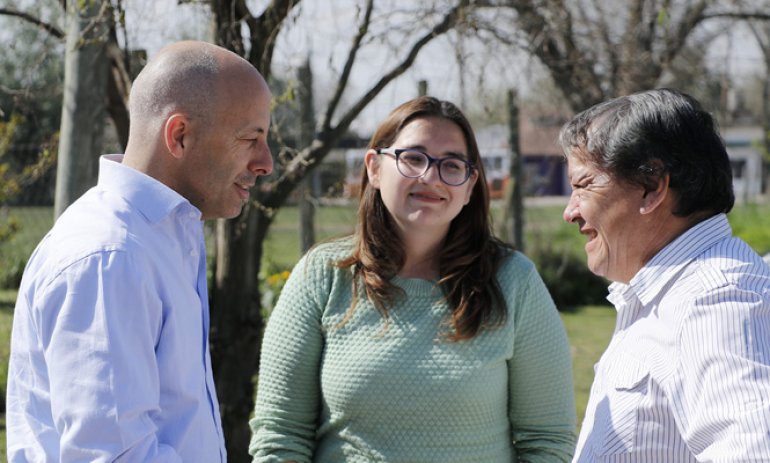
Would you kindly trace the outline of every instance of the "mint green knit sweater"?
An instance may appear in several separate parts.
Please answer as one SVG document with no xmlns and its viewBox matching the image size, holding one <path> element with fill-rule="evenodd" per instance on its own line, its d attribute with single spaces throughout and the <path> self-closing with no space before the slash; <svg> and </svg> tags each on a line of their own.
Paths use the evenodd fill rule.
<svg viewBox="0 0 770 463">
<path fill-rule="evenodd" d="M 502 327 L 484 332 L 470 341 L 450 342 L 442 337 L 448 309 L 433 281 L 393 278 L 408 296 L 390 310 L 389 327 L 369 301 L 360 301 L 351 319 L 340 327 L 336 326 L 351 304 L 351 271 L 338 269 L 327 264 L 350 253 L 349 240 L 321 245 L 310 252 L 295 267 L 268 322 L 263 344 L 255 416 L 250 423 L 253 433 L 250 450 L 255 462 L 436 462 L 447 463 L 548 462 L 569 461 L 574 448 L 575 411 L 572 386 L 570 354 L 565 333 L 553 303 L 533 264 L 518 252 L 506 257 L 497 277 L 508 306 L 508 320 Z"/>
</svg>

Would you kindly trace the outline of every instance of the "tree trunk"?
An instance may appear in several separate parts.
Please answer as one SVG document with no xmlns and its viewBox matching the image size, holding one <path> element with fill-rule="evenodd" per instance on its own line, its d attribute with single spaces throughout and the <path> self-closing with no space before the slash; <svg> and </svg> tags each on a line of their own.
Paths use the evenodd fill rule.
<svg viewBox="0 0 770 463">
<path fill-rule="evenodd" d="M 272 220 L 252 200 L 237 219 L 229 220 L 219 219 L 216 224 L 216 238 L 217 248 L 211 297 L 217 303 L 211 305 L 211 332 L 210 341 L 212 361 L 229 462 L 234 463 L 251 461 L 247 452 L 250 439 L 248 423 L 249 416 L 254 407 L 255 374 L 258 370 L 263 319 L 260 309 L 260 293 L 257 275 L 262 254 L 263 239 Z"/>
<path fill-rule="evenodd" d="M 71 203 L 97 182 L 98 157 L 101 153 L 106 109 L 106 100 L 109 65 L 106 52 L 106 38 L 108 34 L 109 2 L 72 2 L 68 3 L 66 18 L 67 22 L 64 88 L 55 195 L 54 216 L 58 217 Z"/>
</svg>

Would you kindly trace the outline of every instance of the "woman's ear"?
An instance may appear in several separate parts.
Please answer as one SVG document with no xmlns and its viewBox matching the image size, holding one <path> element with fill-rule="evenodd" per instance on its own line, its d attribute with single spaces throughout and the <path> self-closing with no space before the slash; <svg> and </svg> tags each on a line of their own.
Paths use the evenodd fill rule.
<svg viewBox="0 0 770 463">
<path fill-rule="evenodd" d="M 375 150 L 369 149 L 365 155 L 364 161 L 366 169 L 369 182 L 374 188 L 380 188 L 379 175 L 380 162 L 377 154 Z"/>
</svg>

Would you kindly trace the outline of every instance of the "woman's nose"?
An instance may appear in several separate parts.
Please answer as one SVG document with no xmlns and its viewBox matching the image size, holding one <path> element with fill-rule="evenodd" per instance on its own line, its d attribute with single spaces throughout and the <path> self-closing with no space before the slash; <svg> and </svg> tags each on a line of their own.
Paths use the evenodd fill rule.
<svg viewBox="0 0 770 463">
<path fill-rule="evenodd" d="M 439 163 L 431 163 L 425 172 L 420 178 L 426 183 L 430 183 L 439 182 L 440 180 L 439 167 Z"/>
</svg>

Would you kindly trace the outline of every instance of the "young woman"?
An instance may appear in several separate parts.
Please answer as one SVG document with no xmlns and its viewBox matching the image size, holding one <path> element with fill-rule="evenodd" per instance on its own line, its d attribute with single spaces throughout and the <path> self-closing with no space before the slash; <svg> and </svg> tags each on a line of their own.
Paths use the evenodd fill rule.
<svg viewBox="0 0 770 463">
<path fill-rule="evenodd" d="M 493 238 L 489 222 L 489 201 L 482 162 L 472 129 L 463 114 L 451 103 L 422 96 L 397 107 L 375 132 L 365 156 L 358 224 L 354 235 L 317 246 L 300 261 L 287 282 L 265 332 L 250 453 L 256 462 L 453 462 L 569 461 L 573 453 L 575 414 L 568 343 L 554 304 L 530 260 Z"/>
</svg>

